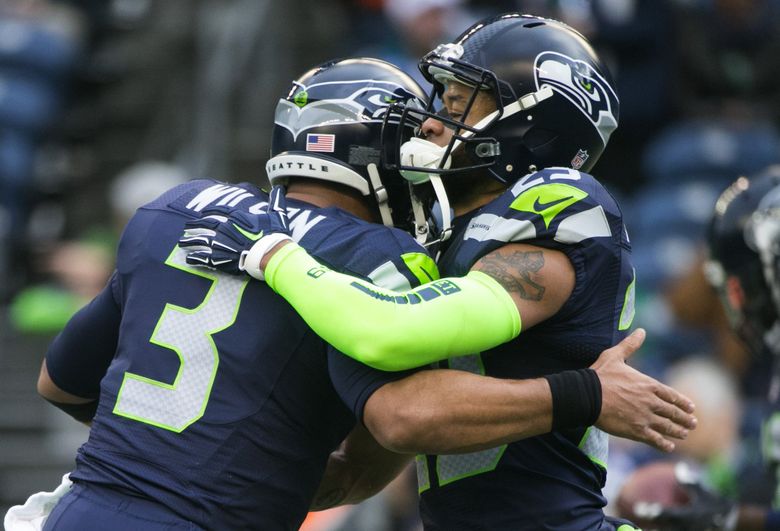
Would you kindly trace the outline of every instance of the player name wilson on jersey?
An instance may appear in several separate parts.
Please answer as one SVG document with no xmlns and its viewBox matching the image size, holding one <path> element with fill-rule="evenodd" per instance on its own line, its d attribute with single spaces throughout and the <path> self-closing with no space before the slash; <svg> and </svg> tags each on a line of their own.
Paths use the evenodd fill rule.
<svg viewBox="0 0 780 531">
<path fill-rule="evenodd" d="M 266 199 L 241 186 L 218 183 L 202 190 L 184 205 L 186 209 L 198 214 L 206 209 L 219 206 L 244 210 L 252 214 L 263 214 L 268 204 Z M 321 215 L 315 215 L 310 211 L 288 206 L 288 214 L 290 221 L 290 231 L 294 240 L 299 241 L 316 225 L 326 218 Z"/>
</svg>

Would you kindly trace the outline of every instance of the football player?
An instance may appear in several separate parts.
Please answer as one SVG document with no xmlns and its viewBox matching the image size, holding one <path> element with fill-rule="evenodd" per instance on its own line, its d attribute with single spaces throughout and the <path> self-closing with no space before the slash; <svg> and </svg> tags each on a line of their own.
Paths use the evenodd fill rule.
<svg viewBox="0 0 780 531">
<path fill-rule="evenodd" d="M 774 472 L 775 479 L 780 470 L 780 364 L 777 357 L 780 352 L 780 233 L 780 166 L 772 166 L 755 175 L 740 177 L 722 192 L 716 203 L 708 234 L 709 257 L 705 265 L 706 276 L 718 294 L 732 329 L 756 358 L 773 359 L 773 373 L 768 397 L 771 414 L 762 428 L 764 461 Z M 688 489 L 704 495 L 691 496 L 691 504 L 666 508 L 655 515 L 654 521 L 658 524 L 683 531 L 705 529 L 732 531 L 780 531 L 780 485 L 776 481 L 772 502 L 773 506 L 741 505 L 704 491 L 699 484 L 685 485 Z"/>
<path fill-rule="evenodd" d="M 396 474 L 409 458 L 382 450 L 359 425 L 332 459 L 320 497 L 313 501 L 330 454 L 356 425 L 353 411 L 380 409 L 401 401 L 393 397 L 402 390 L 409 406 L 396 412 L 408 417 L 386 429 L 386 439 L 408 451 L 465 451 L 503 440 L 548 431 L 553 417 L 551 391 L 544 379 L 511 382 L 444 370 L 376 377 L 347 357 L 331 352 L 287 303 L 262 283 L 189 266 L 177 242 L 186 221 L 219 204 L 241 218 L 267 209 L 268 195 L 251 185 L 196 180 L 172 189 L 138 211 L 125 229 L 118 251 L 117 268 L 105 290 L 72 319 L 47 352 L 39 380 L 40 393 L 61 409 L 92 426 L 88 441 L 79 449 L 71 487 L 46 520 L 45 529 L 297 529 L 311 505 L 322 507 L 371 495 Z M 270 175 L 289 180 L 289 214 L 278 218 L 306 249 L 326 264 L 388 288 L 407 289 L 438 276 L 435 264 L 409 234 L 373 222 L 407 210 L 406 185 L 396 173 L 379 170 L 379 134 L 384 113 L 391 103 L 425 104 L 418 86 L 391 64 L 358 58 L 321 65 L 303 75 L 277 107 Z M 685 397 L 626 370 L 621 349 L 606 355 L 596 367 L 603 379 L 604 407 L 587 412 L 617 419 L 629 414 L 653 441 L 682 436 L 690 420 Z M 364 477 L 352 474 L 354 457 L 370 459 L 382 451 L 380 474 Z M 626 377 L 643 389 L 624 400 L 622 386 Z M 429 437 L 410 443 L 408 433 L 429 433 Z M 336 497 L 327 482 L 342 486 Z M 468 426 L 454 434 L 447 426 Z M 569 416 L 563 423 L 584 423 Z"/>
<path fill-rule="evenodd" d="M 417 457 L 422 516 L 427 529 L 481 529 L 534 530 L 631 529 L 630 524 L 605 517 L 602 489 L 606 476 L 607 435 L 592 423 L 578 424 L 563 419 L 588 417 L 595 401 L 593 375 L 576 370 L 590 365 L 603 349 L 628 334 L 634 315 L 635 273 L 630 261 L 630 244 L 618 204 L 588 171 L 599 158 L 618 122 L 618 101 L 605 68 L 583 36 L 558 21 L 513 13 L 485 19 L 468 28 L 454 43 L 441 45 L 423 58 L 419 67 L 435 89 L 426 111 L 397 105 L 399 124 L 422 116 L 421 136 L 404 143 L 393 120 L 386 120 L 386 140 L 397 147 L 396 165 L 416 188 L 418 201 L 428 186 L 439 201 L 437 240 L 442 244 L 439 268 L 449 277 L 403 293 L 384 290 L 336 272 L 312 259 L 298 244 L 280 240 L 266 218 L 229 220 L 215 228 L 208 249 L 195 250 L 187 260 L 226 269 L 240 269 L 262 280 L 287 299 L 318 333 L 351 357 L 389 371 L 452 357 L 443 366 L 503 378 L 536 378 L 545 374 L 553 393 L 552 433 L 462 455 L 433 452 Z M 257 241 L 235 235 L 238 226 L 258 237 Z"/>
</svg>

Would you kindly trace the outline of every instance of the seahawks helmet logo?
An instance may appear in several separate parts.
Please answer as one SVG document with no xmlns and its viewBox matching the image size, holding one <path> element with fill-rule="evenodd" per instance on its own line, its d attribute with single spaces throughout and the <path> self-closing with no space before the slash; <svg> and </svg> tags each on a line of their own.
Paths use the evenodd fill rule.
<svg viewBox="0 0 780 531">
<path fill-rule="evenodd" d="M 546 84 L 565 97 L 590 119 L 605 144 L 617 126 L 617 120 L 614 114 L 613 109 L 618 102 L 617 96 L 607 81 L 587 63 L 556 52 L 547 51 L 538 55 L 535 62 L 535 79 L 538 90 Z"/>
<path fill-rule="evenodd" d="M 363 80 L 325 82 L 307 86 L 297 83 L 286 99 L 281 99 L 276 109 L 275 120 L 276 124 L 290 131 L 295 140 L 301 132 L 315 127 L 366 122 L 381 123 L 390 105 L 397 103 L 411 104 L 420 108 L 424 106 L 416 96 L 400 85 L 389 81 Z"/>
</svg>

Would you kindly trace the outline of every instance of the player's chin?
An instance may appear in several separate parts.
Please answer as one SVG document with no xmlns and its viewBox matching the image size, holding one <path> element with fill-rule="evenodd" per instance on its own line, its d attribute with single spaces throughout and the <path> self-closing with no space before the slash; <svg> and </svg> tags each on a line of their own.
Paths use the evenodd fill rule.
<svg viewBox="0 0 780 531">
<path fill-rule="evenodd" d="M 450 201 L 456 203 L 460 200 L 474 194 L 476 190 L 480 190 L 483 184 L 491 184 L 495 181 L 483 167 L 478 169 L 466 170 L 461 172 L 449 173 L 444 179 L 445 187 Z M 453 167 L 461 167 L 464 165 L 471 164 L 463 153 L 457 154 L 453 154 Z"/>
</svg>

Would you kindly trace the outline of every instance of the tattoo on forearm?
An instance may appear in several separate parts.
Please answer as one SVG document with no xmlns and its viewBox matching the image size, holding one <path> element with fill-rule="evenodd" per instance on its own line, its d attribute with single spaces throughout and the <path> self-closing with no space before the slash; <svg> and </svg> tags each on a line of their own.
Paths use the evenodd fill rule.
<svg viewBox="0 0 780 531">
<path fill-rule="evenodd" d="M 312 502 L 310 509 L 316 511 L 327 509 L 338 505 L 346 498 L 346 491 L 342 488 L 336 488 L 329 491 L 320 493 L 316 496 Z"/>
<path fill-rule="evenodd" d="M 518 293 L 522 299 L 537 301 L 541 300 L 546 288 L 532 279 L 532 274 L 538 272 L 545 264 L 543 251 L 509 251 L 503 253 L 499 251 L 483 257 L 477 265 L 477 269 L 491 276 L 503 286 L 509 293 Z"/>
</svg>

